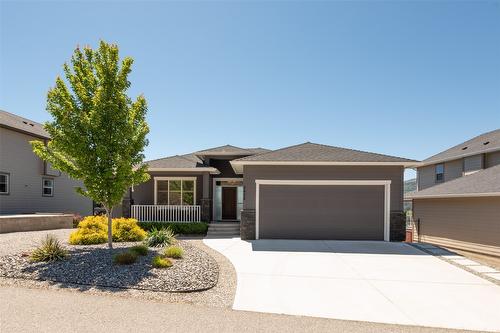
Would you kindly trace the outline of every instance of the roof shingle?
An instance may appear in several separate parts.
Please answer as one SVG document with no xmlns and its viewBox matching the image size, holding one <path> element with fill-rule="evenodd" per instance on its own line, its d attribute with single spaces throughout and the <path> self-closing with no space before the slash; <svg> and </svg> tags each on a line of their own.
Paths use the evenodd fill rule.
<svg viewBox="0 0 500 333">
<path fill-rule="evenodd" d="M 268 151 L 267 149 L 261 148 L 242 148 L 230 145 L 223 145 L 225 146 L 216 147 L 198 151 L 192 154 L 200 156 L 217 155 L 251 155 Z"/>
<path fill-rule="evenodd" d="M 423 161 L 423 165 L 428 165 L 461 158 L 486 152 L 490 152 L 500 150 L 500 129 L 499 129 L 482 134 L 471 139 L 428 158 Z"/>
<path fill-rule="evenodd" d="M 244 157 L 234 161 L 243 162 L 249 161 L 256 162 L 262 161 L 263 162 L 393 162 L 418 163 L 417 161 L 409 159 L 386 155 L 362 151 L 338 147 L 307 142 L 302 144 L 292 146 L 251 156 Z"/>
<path fill-rule="evenodd" d="M 39 137 L 49 139 L 50 137 L 48 132 L 44 129 L 42 124 L 33 121 L 11 113 L 1 110 L 0 111 L 0 126 L 9 128 L 33 135 Z"/>
</svg>

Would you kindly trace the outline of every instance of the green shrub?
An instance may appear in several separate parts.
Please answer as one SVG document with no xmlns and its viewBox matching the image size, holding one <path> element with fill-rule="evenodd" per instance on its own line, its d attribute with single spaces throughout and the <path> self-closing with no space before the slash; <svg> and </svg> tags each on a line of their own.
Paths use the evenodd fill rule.
<svg viewBox="0 0 500 333">
<path fill-rule="evenodd" d="M 135 263 L 137 259 L 138 255 L 136 253 L 129 251 L 125 251 L 127 252 L 122 252 L 115 255 L 114 254 L 113 260 L 115 264 L 124 265 L 129 265 Z"/>
<path fill-rule="evenodd" d="M 148 235 L 145 242 L 148 246 L 153 247 L 163 247 L 174 244 L 176 241 L 175 235 L 171 228 L 162 229 L 158 229 L 154 228 L 152 230 L 148 232 Z"/>
<path fill-rule="evenodd" d="M 113 241 L 118 242 L 126 242 L 139 241 L 144 240 L 147 234 L 144 230 L 139 227 L 136 219 L 128 218 L 116 218 L 112 220 L 112 229 Z"/>
<path fill-rule="evenodd" d="M 46 261 L 52 261 L 63 260 L 68 254 L 67 250 L 63 247 L 57 238 L 53 235 L 47 235 L 42 241 L 40 245 L 31 253 L 30 257 L 31 261 L 37 262 Z"/>
<path fill-rule="evenodd" d="M 106 243 L 107 241 L 107 221 L 105 216 L 86 216 L 78 225 L 78 229 L 70 234 L 69 243 L 75 245 L 88 245 Z"/>
<path fill-rule="evenodd" d="M 144 256 L 147 255 L 149 250 L 147 246 L 145 245 L 137 245 L 130 248 L 130 251 L 138 255 Z"/>
<path fill-rule="evenodd" d="M 170 246 L 164 250 L 164 255 L 169 258 L 180 259 L 182 258 L 184 254 L 184 250 L 181 247 L 177 246 Z"/>
<path fill-rule="evenodd" d="M 155 256 L 152 261 L 152 266 L 156 268 L 167 268 L 172 266 L 173 265 L 171 261 L 167 258 L 164 258 L 160 256 Z"/>
<path fill-rule="evenodd" d="M 143 230 L 149 231 L 155 228 L 158 229 L 164 229 L 170 227 L 172 231 L 176 234 L 206 234 L 208 229 L 208 224 L 203 222 L 188 223 L 162 222 L 139 222 L 138 224 Z"/>
</svg>

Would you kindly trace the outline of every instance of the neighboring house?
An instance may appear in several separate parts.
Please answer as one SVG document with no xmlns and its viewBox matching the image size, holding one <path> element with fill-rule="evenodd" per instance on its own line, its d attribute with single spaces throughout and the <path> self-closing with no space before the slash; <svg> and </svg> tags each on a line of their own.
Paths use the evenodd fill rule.
<svg viewBox="0 0 500 333">
<path fill-rule="evenodd" d="M 80 182 L 71 179 L 65 174 L 53 169 L 34 154 L 29 141 L 38 140 L 46 142 L 50 139 L 48 134 L 40 124 L 25 118 L 0 110 L 0 215 L 21 214 L 41 212 L 46 213 L 77 213 L 81 215 L 92 215 L 92 200 L 75 193 L 75 187 L 82 186 Z"/>
<path fill-rule="evenodd" d="M 408 198 L 413 199 L 413 215 L 415 220 L 419 222 L 419 234 L 420 240 L 454 248 L 500 256 L 500 129 L 483 134 L 433 156 L 423 161 L 421 166 L 417 168 L 417 177 L 418 191 L 409 194 Z"/>
<path fill-rule="evenodd" d="M 403 212 L 403 176 L 404 168 L 418 165 L 417 161 L 396 157 L 311 143 L 306 143 L 273 151 L 262 149 L 245 149 L 227 145 L 186 155 L 170 157 L 147 162 L 151 178 L 148 182 L 134 187 L 129 198 L 125 198 L 123 206 L 125 215 L 129 214 L 130 201 L 134 204 L 131 208 L 133 216 L 141 220 L 164 221 L 179 219 L 213 221 L 240 221 L 242 239 L 269 238 L 323 239 L 404 240 L 405 224 Z"/>
</svg>

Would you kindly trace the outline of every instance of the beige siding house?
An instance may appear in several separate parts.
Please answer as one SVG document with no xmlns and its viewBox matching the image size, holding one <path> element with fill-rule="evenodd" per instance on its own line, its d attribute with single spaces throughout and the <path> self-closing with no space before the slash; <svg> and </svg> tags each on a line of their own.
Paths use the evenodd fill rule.
<svg viewBox="0 0 500 333">
<path fill-rule="evenodd" d="M 76 193 L 74 187 L 81 186 L 80 182 L 71 179 L 65 174 L 53 169 L 34 154 L 29 141 L 36 140 L 47 141 L 49 137 L 40 124 L 7 112 L 0 110 L 0 215 L 38 213 L 76 213 L 82 215 L 92 215 L 92 201 Z"/>
<path fill-rule="evenodd" d="M 427 159 L 422 162 L 422 166 L 417 169 L 417 191 L 409 194 L 408 198 L 413 199 L 413 215 L 418 227 L 419 240 L 453 248 L 500 256 L 500 130 L 495 130 L 478 136 Z"/>
</svg>

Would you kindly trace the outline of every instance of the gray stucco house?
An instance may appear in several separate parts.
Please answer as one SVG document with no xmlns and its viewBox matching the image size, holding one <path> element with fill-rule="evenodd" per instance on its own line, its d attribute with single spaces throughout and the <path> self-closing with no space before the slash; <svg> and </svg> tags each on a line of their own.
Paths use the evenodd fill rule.
<svg viewBox="0 0 500 333">
<path fill-rule="evenodd" d="M 417 169 L 417 191 L 409 194 L 407 198 L 413 200 L 413 215 L 419 226 L 418 230 L 420 240 L 452 248 L 500 256 L 500 129 L 480 135 L 428 158 Z"/>
<path fill-rule="evenodd" d="M 145 221 L 193 221 L 200 220 L 216 223 L 223 221 L 240 222 L 241 235 L 243 239 L 287 238 L 296 239 L 322 239 L 403 240 L 405 229 L 403 211 L 403 174 L 405 167 L 414 167 L 419 163 L 414 160 L 312 143 L 305 143 L 272 151 L 260 148 L 241 148 L 229 145 L 200 151 L 185 155 L 168 157 L 147 162 L 151 179 L 147 182 L 134 187 L 123 202 L 123 213 Z"/>
<path fill-rule="evenodd" d="M 91 200 L 76 193 L 74 188 L 82 184 L 70 178 L 65 174 L 51 168 L 49 164 L 43 161 L 34 154 L 29 141 L 38 140 L 46 142 L 50 139 L 48 134 L 43 128 L 41 124 L 25 118 L 0 110 L 0 215 L 42 213 L 74 213 L 82 215 L 91 215 L 93 206 Z"/>
</svg>

